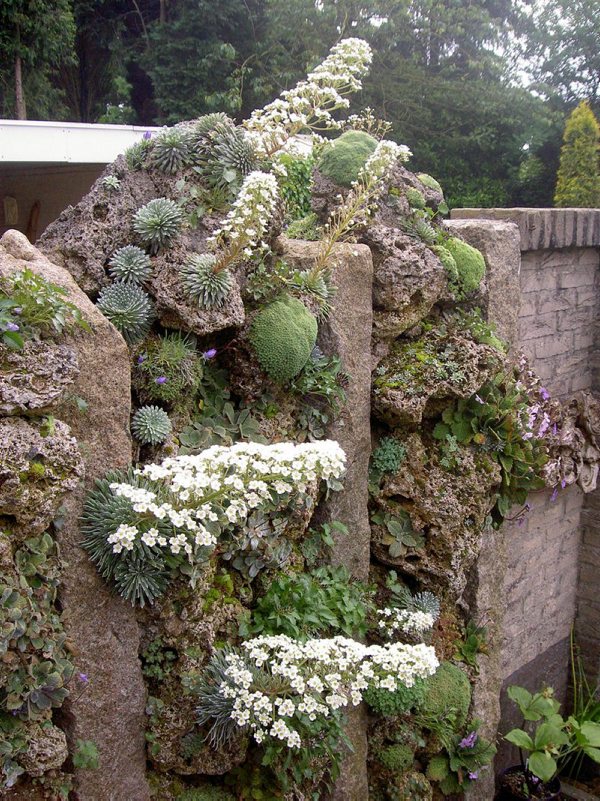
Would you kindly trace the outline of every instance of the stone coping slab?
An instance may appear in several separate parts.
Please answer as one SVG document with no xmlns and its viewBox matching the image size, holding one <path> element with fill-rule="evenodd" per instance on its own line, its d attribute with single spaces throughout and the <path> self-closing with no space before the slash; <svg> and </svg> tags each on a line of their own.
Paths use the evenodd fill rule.
<svg viewBox="0 0 600 801">
<path fill-rule="evenodd" d="M 535 208 L 501 208 L 497 209 L 475 208 L 452 209 L 451 220 L 480 219 L 489 219 L 515 222 L 519 228 L 521 239 L 521 251 L 578 247 L 600 247 L 600 209 L 567 208 L 563 209 Z"/>
</svg>

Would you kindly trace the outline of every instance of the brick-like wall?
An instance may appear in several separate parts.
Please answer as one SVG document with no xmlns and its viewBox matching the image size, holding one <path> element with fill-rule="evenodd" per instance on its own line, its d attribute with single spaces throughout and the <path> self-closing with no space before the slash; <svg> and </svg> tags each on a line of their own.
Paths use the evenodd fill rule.
<svg viewBox="0 0 600 801">
<path fill-rule="evenodd" d="M 501 665 L 503 689 L 512 684 L 522 684 L 533 690 L 545 682 L 555 687 L 561 700 L 566 698 L 569 674 L 569 639 L 571 627 L 576 622 L 576 635 L 593 681 L 600 675 L 600 594 L 595 586 L 600 568 L 600 490 L 585 496 L 576 485 L 563 489 L 534 493 L 530 498 L 531 510 L 523 521 L 507 522 L 503 528 L 506 565 L 504 580 L 504 619 L 502 624 Z M 600 326 L 600 210 L 532 210 L 528 209 L 478 210 L 453 211 L 453 218 L 474 225 L 477 219 L 512 221 L 519 227 L 521 253 L 520 296 L 513 299 L 520 307 L 516 341 L 551 394 L 564 400 L 582 390 L 600 391 Z M 519 724 L 503 692 L 501 703 L 500 734 Z M 516 754 L 500 742 L 497 769 L 516 762 Z"/>
</svg>

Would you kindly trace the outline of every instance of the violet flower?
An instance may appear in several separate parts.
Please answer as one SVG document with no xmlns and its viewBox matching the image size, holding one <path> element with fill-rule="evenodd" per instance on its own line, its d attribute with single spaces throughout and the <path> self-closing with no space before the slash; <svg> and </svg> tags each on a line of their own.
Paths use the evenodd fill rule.
<svg viewBox="0 0 600 801">
<path fill-rule="evenodd" d="M 11 332 L 15 332 L 19 331 L 19 327 L 16 323 L 10 322 L 7 325 L 5 330 Z"/>
<path fill-rule="evenodd" d="M 478 738 L 477 731 L 473 731 L 459 742 L 458 747 L 462 749 L 473 748 Z"/>
<path fill-rule="evenodd" d="M 558 494 L 558 486 L 555 486 L 550 499 L 551 502 L 555 502 L 557 498 Z"/>
<path fill-rule="evenodd" d="M 89 678 L 87 674 L 83 673 L 78 673 L 78 678 L 81 683 L 86 684 L 89 682 Z"/>
<path fill-rule="evenodd" d="M 143 355 L 139 355 L 137 359 L 137 363 L 138 365 L 143 363 L 144 362 L 146 357 Z"/>
<path fill-rule="evenodd" d="M 540 387 L 539 392 L 541 397 L 543 401 L 547 401 L 550 397 L 550 394 L 546 388 L 542 387 Z"/>
<path fill-rule="evenodd" d="M 166 383 L 168 379 L 164 376 L 160 376 L 155 379 L 155 383 L 159 385 L 162 385 Z"/>
<path fill-rule="evenodd" d="M 212 348 L 202 353 L 202 356 L 204 360 L 209 360 L 214 358 L 217 354 L 217 350 L 216 348 Z"/>
<path fill-rule="evenodd" d="M 474 781 L 478 779 L 479 773 L 478 775 L 478 771 L 473 771 L 475 772 L 470 772 L 468 773 L 468 777 L 469 779 Z"/>
</svg>

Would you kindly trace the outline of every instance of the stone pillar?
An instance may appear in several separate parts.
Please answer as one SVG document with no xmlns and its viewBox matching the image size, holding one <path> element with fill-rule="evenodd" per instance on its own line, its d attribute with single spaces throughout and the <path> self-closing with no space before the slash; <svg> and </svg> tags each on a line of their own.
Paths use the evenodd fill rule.
<svg viewBox="0 0 600 801">
<path fill-rule="evenodd" d="M 348 375 L 347 402 L 341 415 L 329 428 L 328 437 L 339 442 L 347 457 L 347 470 L 343 491 L 335 493 L 317 511 L 319 522 L 339 520 L 348 527 L 348 535 L 334 534 L 333 563 L 346 566 L 353 578 L 364 580 L 368 578 L 370 559 L 370 527 L 368 513 L 368 468 L 371 449 L 370 420 L 372 299 L 373 264 L 370 250 L 366 245 L 344 244 L 337 247 L 333 258 L 332 279 L 337 288 L 331 315 L 320 324 L 319 344 L 326 353 L 338 354 Z M 349 725 L 347 729 L 354 751 L 344 762 L 341 775 L 333 795 L 334 801 L 368 801 L 366 714 L 363 706 L 349 710 Z M 286 260 L 302 269 L 311 268 L 320 244 L 293 240 L 282 240 Z"/>
<path fill-rule="evenodd" d="M 99 770 L 75 770 L 75 794 L 78 801 L 145 801 L 150 798 L 145 776 L 145 691 L 138 654 L 139 636 L 134 610 L 107 587 L 80 546 L 80 518 L 86 491 L 110 469 L 125 468 L 131 463 L 131 446 L 129 434 L 130 397 L 130 374 L 129 353 L 122 337 L 83 293 L 67 271 L 51 263 L 18 232 L 9 230 L 0 241 L 0 273 L 5 275 L 27 268 L 67 290 L 68 300 L 78 307 L 91 327 L 90 333 L 78 328 L 60 340 L 75 353 L 79 371 L 67 394 L 52 409 L 52 415 L 70 426 L 71 434 L 76 437 L 85 467 L 85 482 L 66 496 L 61 511 L 62 524 L 57 537 L 65 566 L 61 578 L 60 598 L 63 622 L 73 651 L 76 670 L 87 677 L 87 689 L 79 696 L 75 691 L 61 709 L 62 721 L 72 753 L 77 739 L 93 741 L 98 748 L 100 760 Z M 80 398 L 88 405 L 82 412 L 76 402 Z"/>
</svg>

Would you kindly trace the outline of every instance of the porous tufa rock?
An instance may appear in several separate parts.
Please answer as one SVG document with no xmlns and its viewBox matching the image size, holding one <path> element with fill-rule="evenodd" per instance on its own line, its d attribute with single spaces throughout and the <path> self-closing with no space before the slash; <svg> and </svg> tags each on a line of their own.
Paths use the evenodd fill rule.
<svg viewBox="0 0 600 801">
<path fill-rule="evenodd" d="M 19 761 L 29 776 L 38 777 L 51 770 L 56 770 L 60 768 L 68 757 L 68 752 L 66 736 L 62 730 L 47 721 L 43 726 L 37 725 L 32 737 L 29 741 L 26 753 L 19 757 Z"/>
<path fill-rule="evenodd" d="M 365 233 L 362 240 L 372 249 L 374 266 L 373 300 L 374 304 L 374 316 L 373 335 L 376 340 L 391 341 L 415 325 L 429 313 L 436 302 L 447 295 L 448 287 L 446 272 L 440 261 L 430 249 L 420 241 L 405 234 L 398 229 L 380 225 L 373 225 Z"/>
<path fill-rule="evenodd" d="M 78 485 L 84 474 L 83 462 L 75 439 L 71 436 L 69 426 L 58 420 L 47 422 L 36 422 L 14 417 L 0 419 L 0 440 L 3 450 L 3 459 L 0 468 L 0 515 L 15 519 L 15 532 L 33 536 L 43 532 L 55 516 L 63 496 Z"/>
<path fill-rule="evenodd" d="M 13 350 L 0 345 L 0 415 L 43 415 L 64 398 L 68 388 L 72 386 L 79 372 L 77 358 L 72 348 L 65 345 L 57 345 L 50 342 L 42 342 L 27 341 L 22 350 Z"/>
</svg>

